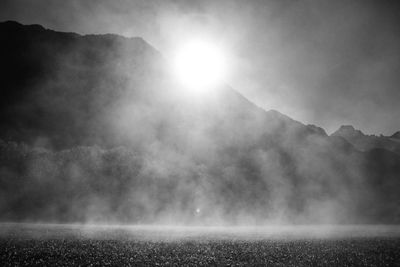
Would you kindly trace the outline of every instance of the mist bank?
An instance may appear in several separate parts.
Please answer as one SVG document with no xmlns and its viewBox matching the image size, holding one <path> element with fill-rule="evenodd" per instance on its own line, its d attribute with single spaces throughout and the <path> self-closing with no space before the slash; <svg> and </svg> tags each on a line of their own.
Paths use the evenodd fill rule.
<svg viewBox="0 0 400 267">
<path fill-rule="evenodd" d="M 71 223 L 144 224 L 212 225 L 244 225 L 328 223 L 398 223 L 398 189 L 395 178 L 389 179 L 354 173 L 368 163 L 368 159 L 353 155 L 328 164 L 338 164 L 339 169 L 325 165 L 301 171 L 300 163 L 307 167 L 310 163 L 290 159 L 275 148 L 250 151 L 244 156 L 236 158 L 224 153 L 219 156 L 220 161 L 211 165 L 202 163 L 184 154 L 156 151 L 138 152 L 122 147 L 107 149 L 96 147 L 77 147 L 56 152 L 11 143 L 0 142 L 1 220 L 14 221 Z M 346 167 L 346 160 L 353 160 L 351 167 Z"/>
<path fill-rule="evenodd" d="M 0 53 L 4 60 L 2 65 L 0 109 L 0 220 L 5 221 L 136 224 L 227 225 L 261 225 L 279 223 L 400 223 L 400 155 L 383 148 L 361 151 L 340 136 L 328 136 L 322 128 L 303 124 L 273 110 L 266 111 L 256 106 L 229 86 L 222 86 L 206 94 L 193 94 L 176 84 L 169 74 L 166 59 L 143 40 L 112 35 L 82 35 L 54 32 L 37 25 L 26 26 L 13 22 L 0 23 Z"/>
<path fill-rule="evenodd" d="M 346 240 L 365 240 L 366 238 L 379 239 L 398 239 L 400 236 L 400 227 L 397 225 L 279 225 L 257 226 L 191 226 L 169 225 L 148 225 L 72 224 L 8 223 L 0 223 L 0 238 L 11 238 L 15 240 L 25 239 L 56 240 L 60 239 L 63 240 L 106 240 L 160 242 L 211 241 L 226 241 L 230 242 L 233 240 L 241 242 L 246 241 L 265 241 L 280 242 L 300 240 L 317 241 L 334 239 L 343 241 Z"/>
</svg>

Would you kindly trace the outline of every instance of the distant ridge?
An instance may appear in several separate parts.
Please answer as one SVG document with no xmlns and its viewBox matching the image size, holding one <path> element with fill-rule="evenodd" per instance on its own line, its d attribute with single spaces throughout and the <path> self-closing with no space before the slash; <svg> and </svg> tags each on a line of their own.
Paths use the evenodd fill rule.
<svg viewBox="0 0 400 267">
<path fill-rule="evenodd" d="M 169 75 L 166 62 L 158 51 L 140 38 L 127 38 L 113 34 L 97 35 L 82 35 L 47 30 L 38 25 L 26 26 L 13 22 L 0 23 L 0 133 L 0 220 L 9 221 L 144 223 L 208 224 L 215 221 L 235 225 L 243 224 L 288 223 L 304 224 L 319 223 L 400 223 L 400 180 L 400 159 L 396 138 L 367 136 L 347 124 L 329 137 L 321 127 L 303 124 L 275 110 L 265 111 L 227 85 L 222 85 L 211 93 L 201 97 L 188 94 Z"/>
<path fill-rule="evenodd" d="M 400 139 L 400 131 L 395 132 L 391 137 L 390 135 L 391 138 Z"/>
<path fill-rule="evenodd" d="M 358 130 L 357 130 L 351 125 L 342 125 L 337 131 L 332 134 L 334 136 L 351 137 L 360 136 L 364 136 L 364 134 L 362 131 Z"/>
<path fill-rule="evenodd" d="M 353 126 L 349 125 L 343 125 L 335 132 L 330 136 L 339 136 L 345 139 L 352 144 L 358 149 L 362 151 L 366 151 L 379 148 L 384 149 L 400 154 L 400 142 L 392 140 L 398 138 L 399 134 L 400 135 L 398 131 L 393 135 L 389 137 L 381 135 L 380 136 L 370 135 L 365 135 L 361 130 L 356 130 Z"/>
</svg>

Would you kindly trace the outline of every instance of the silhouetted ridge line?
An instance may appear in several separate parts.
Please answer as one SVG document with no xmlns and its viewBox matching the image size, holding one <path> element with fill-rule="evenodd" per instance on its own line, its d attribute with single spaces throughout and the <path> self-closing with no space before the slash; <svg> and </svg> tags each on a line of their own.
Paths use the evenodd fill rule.
<svg viewBox="0 0 400 267">
<path fill-rule="evenodd" d="M 365 135 L 351 126 L 344 126 L 329 137 L 321 127 L 301 123 L 275 110 L 266 111 L 258 107 L 226 84 L 201 97 L 186 91 L 173 79 L 161 54 L 141 39 L 130 39 L 115 35 L 81 35 L 47 30 L 39 26 L 26 26 L 13 22 L 0 23 L 0 129 L 0 220 L 7 221 L 139 223 L 205 225 L 219 224 L 242 225 L 259 225 L 271 223 L 399 223 L 400 162 L 396 138 Z"/>
</svg>

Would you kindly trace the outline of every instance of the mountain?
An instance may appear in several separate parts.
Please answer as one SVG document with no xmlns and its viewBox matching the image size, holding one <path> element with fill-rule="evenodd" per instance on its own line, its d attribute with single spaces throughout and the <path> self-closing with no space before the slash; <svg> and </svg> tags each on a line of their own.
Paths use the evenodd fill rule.
<svg viewBox="0 0 400 267">
<path fill-rule="evenodd" d="M 340 127 L 337 131 L 332 134 L 332 136 L 339 136 L 345 139 L 353 145 L 358 149 L 362 151 L 367 151 L 372 149 L 379 148 L 385 149 L 396 153 L 400 155 L 400 145 L 399 132 L 397 132 L 391 136 L 387 136 L 379 135 L 381 136 L 371 135 L 366 135 L 359 130 L 357 130 L 352 126 L 346 125 Z"/>
<path fill-rule="evenodd" d="M 141 38 L 127 38 L 116 35 L 82 35 L 52 31 L 37 25 L 24 25 L 14 22 L 2 22 L 0 26 L 0 55 L 2 59 L 0 82 L 0 219 L 8 221 L 151 223 L 207 224 L 322 223 L 395 223 L 400 221 L 400 168 L 400 155 L 383 149 L 361 151 L 343 136 L 337 135 L 328 136 L 322 128 L 312 125 L 305 125 L 275 110 L 266 111 L 258 107 L 226 84 L 204 95 L 192 94 L 176 83 L 169 73 L 166 61 L 159 52 Z"/>
<path fill-rule="evenodd" d="M 394 139 L 400 139 L 400 131 L 398 131 L 391 136 L 390 137 Z"/>
<path fill-rule="evenodd" d="M 23 26 L 15 22 L 5 22 L 0 25 L 1 39 L 1 48 L 0 55 L 2 59 L 0 70 L 2 74 L 0 78 L 1 88 L 0 115 L 1 138 L 8 140 L 17 140 L 32 144 L 36 142 L 45 143 L 57 149 L 80 144 L 109 143 L 104 135 L 109 134 L 110 125 L 104 119 L 117 109 L 123 93 L 136 100 L 144 94 L 150 94 L 150 91 L 142 92 L 140 88 L 150 89 L 153 78 L 146 74 L 158 75 L 161 55 L 140 38 L 125 38 L 113 35 L 95 35 L 81 36 L 74 33 L 60 33 L 45 29 L 39 25 Z"/>
</svg>

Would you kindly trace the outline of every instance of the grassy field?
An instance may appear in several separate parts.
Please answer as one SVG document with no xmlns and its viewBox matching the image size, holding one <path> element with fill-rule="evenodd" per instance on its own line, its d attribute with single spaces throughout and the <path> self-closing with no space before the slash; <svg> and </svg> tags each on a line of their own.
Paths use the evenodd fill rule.
<svg viewBox="0 0 400 267">
<path fill-rule="evenodd" d="M 267 266 L 400 266 L 400 235 L 397 227 L 311 227 L 236 228 L 144 227 L 110 227 L 67 225 L 47 225 L 3 224 L 0 228 L 0 266 L 69 266 L 73 265 L 132 266 L 172 266 L 191 265 L 246 266 L 250 265 Z"/>
</svg>

